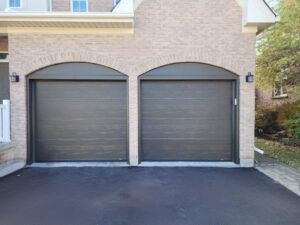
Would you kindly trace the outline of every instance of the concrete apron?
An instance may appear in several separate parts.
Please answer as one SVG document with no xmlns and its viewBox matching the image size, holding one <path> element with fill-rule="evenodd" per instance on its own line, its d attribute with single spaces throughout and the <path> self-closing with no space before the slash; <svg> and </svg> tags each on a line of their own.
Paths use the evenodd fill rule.
<svg viewBox="0 0 300 225">
<path fill-rule="evenodd" d="M 39 163 L 34 163 L 26 167 L 45 168 L 70 167 L 124 167 L 208 167 L 229 168 L 240 168 L 241 166 L 232 162 L 182 162 L 178 161 L 180 162 L 143 162 L 140 164 L 136 166 L 129 165 L 128 163 L 124 162 L 61 162 Z"/>
</svg>

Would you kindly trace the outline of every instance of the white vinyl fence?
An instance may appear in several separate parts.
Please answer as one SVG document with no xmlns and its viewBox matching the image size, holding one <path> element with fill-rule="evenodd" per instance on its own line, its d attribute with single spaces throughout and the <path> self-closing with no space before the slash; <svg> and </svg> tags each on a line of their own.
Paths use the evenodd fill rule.
<svg viewBox="0 0 300 225">
<path fill-rule="evenodd" d="M 0 142 L 10 142 L 10 101 L 8 100 L 3 100 L 3 102 L 4 103 L 0 104 Z"/>
</svg>

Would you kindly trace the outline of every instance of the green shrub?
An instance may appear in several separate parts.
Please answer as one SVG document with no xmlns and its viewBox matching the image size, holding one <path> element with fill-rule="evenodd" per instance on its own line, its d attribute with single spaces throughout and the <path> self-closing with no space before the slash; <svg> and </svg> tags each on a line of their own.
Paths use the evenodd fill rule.
<svg viewBox="0 0 300 225">
<path fill-rule="evenodd" d="M 257 105 L 256 108 L 255 119 L 256 133 L 258 134 L 260 133 L 261 134 L 265 133 L 272 134 L 278 131 L 279 126 L 278 125 L 277 120 L 277 116 L 278 114 L 275 109 L 261 105 Z"/>
<path fill-rule="evenodd" d="M 277 113 L 278 111 L 277 121 L 278 125 L 282 127 L 286 128 L 287 124 L 287 122 L 286 121 L 294 118 L 296 114 L 300 113 L 300 109 L 299 107 L 300 103 L 289 103 L 282 105 L 276 108 Z"/>
<path fill-rule="evenodd" d="M 287 120 L 286 119 L 286 123 L 288 130 L 290 137 L 291 135 L 292 141 L 296 144 L 300 144 L 300 113 L 296 113 L 293 117 Z"/>
</svg>

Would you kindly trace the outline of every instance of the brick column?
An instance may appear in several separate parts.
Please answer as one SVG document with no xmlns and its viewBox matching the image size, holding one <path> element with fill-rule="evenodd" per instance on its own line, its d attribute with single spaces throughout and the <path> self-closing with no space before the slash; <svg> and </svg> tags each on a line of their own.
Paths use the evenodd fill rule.
<svg viewBox="0 0 300 225">
<path fill-rule="evenodd" d="M 137 166 L 139 162 L 139 119 L 138 94 L 139 90 L 138 85 L 138 80 L 137 76 L 129 76 L 128 83 L 129 108 L 128 112 L 129 122 L 129 161 L 130 165 L 135 166 Z"/>
</svg>

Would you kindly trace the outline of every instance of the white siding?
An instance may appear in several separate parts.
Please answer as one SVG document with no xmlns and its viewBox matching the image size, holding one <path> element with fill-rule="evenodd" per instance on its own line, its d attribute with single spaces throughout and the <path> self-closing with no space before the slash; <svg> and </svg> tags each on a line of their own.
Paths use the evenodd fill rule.
<svg viewBox="0 0 300 225">
<path fill-rule="evenodd" d="M 21 0 L 22 2 L 22 7 L 19 9 L 11 9 L 8 11 L 49 11 L 50 9 L 50 0 Z M 8 0 L 0 0 L 0 11 L 7 11 L 8 9 Z"/>
</svg>

